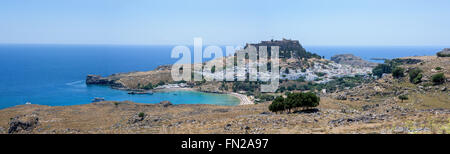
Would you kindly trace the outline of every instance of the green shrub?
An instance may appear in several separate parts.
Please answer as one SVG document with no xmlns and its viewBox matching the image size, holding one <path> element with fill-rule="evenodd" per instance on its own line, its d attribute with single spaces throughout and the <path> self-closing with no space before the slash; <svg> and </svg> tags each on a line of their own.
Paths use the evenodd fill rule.
<svg viewBox="0 0 450 154">
<path fill-rule="evenodd" d="M 270 95 L 263 94 L 261 95 L 257 95 L 256 98 L 259 99 L 261 100 L 259 101 L 272 101 L 276 98 L 274 96 Z"/>
<path fill-rule="evenodd" d="M 442 68 L 440 67 L 436 67 L 435 70 L 442 70 Z"/>
<path fill-rule="evenodd" d="M 295 80 L 298 82 L 305 82 L 305 79 L 307 79 L 303 76 L 301 76 L 297 79 Z"/>
<path fill-rule="evenodd" d="M 409 71 L 410 82 L 415 84 L 420 83 L 423 75 L 421 74 L 422 70 L 415 68 L 417 69 L 413 69 Z"/>
<path fill-rule="evenodd" d="M 405 69 L 400 67 L 396 67 L 392 72 L 393 77 L 395 78 L 399 78 L 404 77 L 404 71 Z"/>
<path fill-rule="evenodd" d="M 439 73 L 432 76 L 432 82 L 436 85 L 441 84 L 445 82 L 445 77 L 444 73 Z"/>
<path fill-rule="evenodd" d="M 161 86 L 161 85 L 165 85 L 165 82 L 163 81 L 159 81 L 158 85 Z"/>
<path fill-rule="evenodd" d="M 141 118 L 145 116 L 145 113 L 141 112 L 138 114 L 138 118 L 139 117 Z"/>
<path fill-rule="evenodd" d="M 154 88 L 155 87 L 151 84 L 153 83 L 148 83 L 148 84 L 140 88 L 147 90 L 150 90 Z"/>
<path fill-rule="evenodd" d="M 404 100 L 408 100 L 409 99 L 407 95 L 401 95 L 397 97 L 401 100 L 402 100 L 402 103 Z"/>
</svg>

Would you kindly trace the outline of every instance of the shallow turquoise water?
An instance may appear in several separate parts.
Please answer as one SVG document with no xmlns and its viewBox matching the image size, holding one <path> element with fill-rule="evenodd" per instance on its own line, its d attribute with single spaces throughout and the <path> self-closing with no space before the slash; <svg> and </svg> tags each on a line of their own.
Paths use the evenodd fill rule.
<svg viewBox="0 0 450 154">
<path fill-rule="evenodd" d="M 127 91 L 112 89 L 108 87 L 102 86 L 87 86 L 83 83 L 72 85 L 70 85 L 74 88 L 66 88 L 74 94 L 69 101 L 65 102 L 64 100 L 57 104 L 72 105 L 73 100 L 78 100 L 78 102 L 89 102 L 90 98 L 97 97 L 103 97 L 107 100 L 124 101 L 130 101 L 142 103 L 158 103 L 165 100 L 169 101 L 175 104 L 205 104 L 228 105 L 239 105 L 239 99 L 233 96 L 222 94 L 206 93 L 194 91 L 187 91 L 183 90 L 160 92 L 156 92 L 151 95 L 129 95 Z M 87 93 L 93 97 L 87 97 L 84 95 L 77 96 L 76 93 Z"/>
</svg>

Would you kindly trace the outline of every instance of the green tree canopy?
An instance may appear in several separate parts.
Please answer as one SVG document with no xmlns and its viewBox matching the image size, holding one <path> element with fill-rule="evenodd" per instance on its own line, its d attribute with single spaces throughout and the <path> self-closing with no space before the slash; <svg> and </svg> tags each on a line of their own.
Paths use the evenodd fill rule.
<svg viewBox="0 0 450 154">
<path fill-rule="evenodd" d="M 269 107 L 269 110 L 273 112 L 283 111 L 287 109 L 289 113 L 291 109 L 300 108 L 307 108 L 316 107 L 318 106 L 320 101 L 320 97 L 316 96 L 317 95 L 311 92 L 307 92 L 309 93 L 289 93 L 285 99 L 282 97 L 277 97 L 272 103 Z"/>
<path fill-rule="evenodd" d="M 400 67 L 396 67 L 392 72 L 393 77 L 395 78 L 399 78 L 404 77 L 404 71 L 405 69 Z"/>
</svg>

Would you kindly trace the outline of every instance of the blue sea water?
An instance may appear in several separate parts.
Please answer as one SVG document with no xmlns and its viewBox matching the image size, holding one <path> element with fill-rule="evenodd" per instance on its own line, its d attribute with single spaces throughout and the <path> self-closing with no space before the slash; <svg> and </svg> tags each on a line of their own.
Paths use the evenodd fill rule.
<svg viewBox="0 0 450 154">
<path fill-rule="evenodd" d="M 117 90 L 102 86 L 86 86 L 85 79 L 87 74 L 97 74 L 105 76 L 115 73 L 137 71 L 146 71 L 155 69 L 159 65 L 175 63 L 178 59 L 173 59 L 170 57 L 173 46 L 127 46 L 105 45 L 0 45 L 0 109 L 3 108 L 24 104 L 29 100 L 32 104 L 51 105 L 73 105 L 90 103 L 94 97 L 103 97 L 107 100 L 114 100 L 121 101 L 128 100 L 141 103 L 159 103 L 160 101 L 167 100 L 175 104 L 205 104 L 234 105 L 238 104 L 239 100 L 232 96 L 216 94 L 210 94 L 188 91 L 182 91 L 158 93 L 151 95 L 128 95 L 126 91 Z"/>
<path fill-rule="evenodd" d="M 174 59 L 170 58 L 171 52 L 173 46 L 130 46 L 108 45 L 8 45 L 4 44 L 0 46 L 0 109 L 23 104 L 28 101 L 34 104 L 49 105 L 55 106 L 85 104 L 90 103 L 94 97 L 103 97 L 107 100 L 112 100 L 121 101 L 128 100 L 141 103 L 157 103 L 164 100 L 168 100 L 176 104 L 206 104 L 235 105 L 239 102 L 237 98 L 226 95 L 214 94 L 210 94 L 188 91 L 181 91 L 157 93 L 150 95 L 128 95 L 126 91 L 117 90 L 102 86 L 86 86 L 85 79 L 87 74 L 97 74 L 105 76 L 112 74 L 121 72 L 144 71 L 152 70 L 160 65 L 174 63 L 179 59 Z M 367 60 L 375 57 L 392 58 L 419 55 L 433 55 L 444 47 L 433 46 L 409 47 L 363 47 L 357 46 L 353 47 L 349 46 L 304 46 L 307 50 L 324 56 L 328 58 L 335 54 L 346 53 L 352 53 Z"/>
</svg>

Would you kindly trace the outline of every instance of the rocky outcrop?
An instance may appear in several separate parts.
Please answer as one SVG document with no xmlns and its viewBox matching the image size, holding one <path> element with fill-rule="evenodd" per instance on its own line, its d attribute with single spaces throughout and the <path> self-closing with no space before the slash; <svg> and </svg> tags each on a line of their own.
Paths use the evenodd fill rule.
<svg viewBox="0 0 450 154">
<path fill-rule="evenodd" d="M 286 39 L 283 38 L 282 40 L 278 40 L 262 41 L 260 43 L 252 44 L 246 44 L 245 49 L 246 49 L 250 46 L 254 46 L 258 51 L 260 46 L 266 46 L 268 50 L 266 51 L 270 51 L 271 46 L 278 46 L 279 48 L 280 53 L 279 54 L 280 58 L 297 58 L 299 59 L 304 58 L 308 59 L 309 58 L 322 58 L 318 55 L 313 53 L 307 52 L 299 42 L 298 40 L 294 40 Z M 270 52 L 267 54 L 270 55 Z"/>
<path fill-rule="evenodd" d="M 90 84 L 105 85 L 109 85 L 114 84 L 114 81 L 107 78 L 102 77 L 99 75 L 88 75 L 86 79 L 86 84 Z"/>
<path fill-rule="evenodd" d="M 124 86 L 119 82 L 116 81 L 118 80 L 114 80 L 110 78 L 104 77 L 99 76 L 101 75 L 87 75 L 86 80 L 86 84 L 99 85 L 103 85 L 110 86 L 114 88 L 123 88 Z"/>
<path fill-rule="evenodd" d="M 17 116 L 13 118 L 12 117 L 9 123 L 9 127 L 8 132 L 10 134 L 22 132 L 29 132 L 33 130 L 39 123 L 39 118 L 36 116 L 28 116 L 30 117 L 24 116 Z"/>
<path fill-rule="evenodd" d="M 168 101 L 163 101 L 158 104 L 164 107 L 168 107 L 174 105 L 170 102 Z"/>
<path fill-rule="evenodd" d="M 134 114 L 133 116 L 128 119 L 128 123 L 130 124 L 134 124 L 140 122 L 144 120 L 146 116 L 146 114 L 141 112 L 141 113 Z"/>
<path fill-rule="evenodd" d="M 450 57 L 450 48 L 444 48 L 443 50 L 437 53 L 437 56 L 440 57 Z"/>
<path fill-rule="evenodd" d="M 340 64 L 351 65 L 351 66 L 364 67 L 374 67 L 378 64 L 370 62 L 364 60 L 359 57 L 355 56 L 352 54 L 338 54 L 340 55 L 336 55 L 332 56 L 330 60 Z"/>
</svg>

